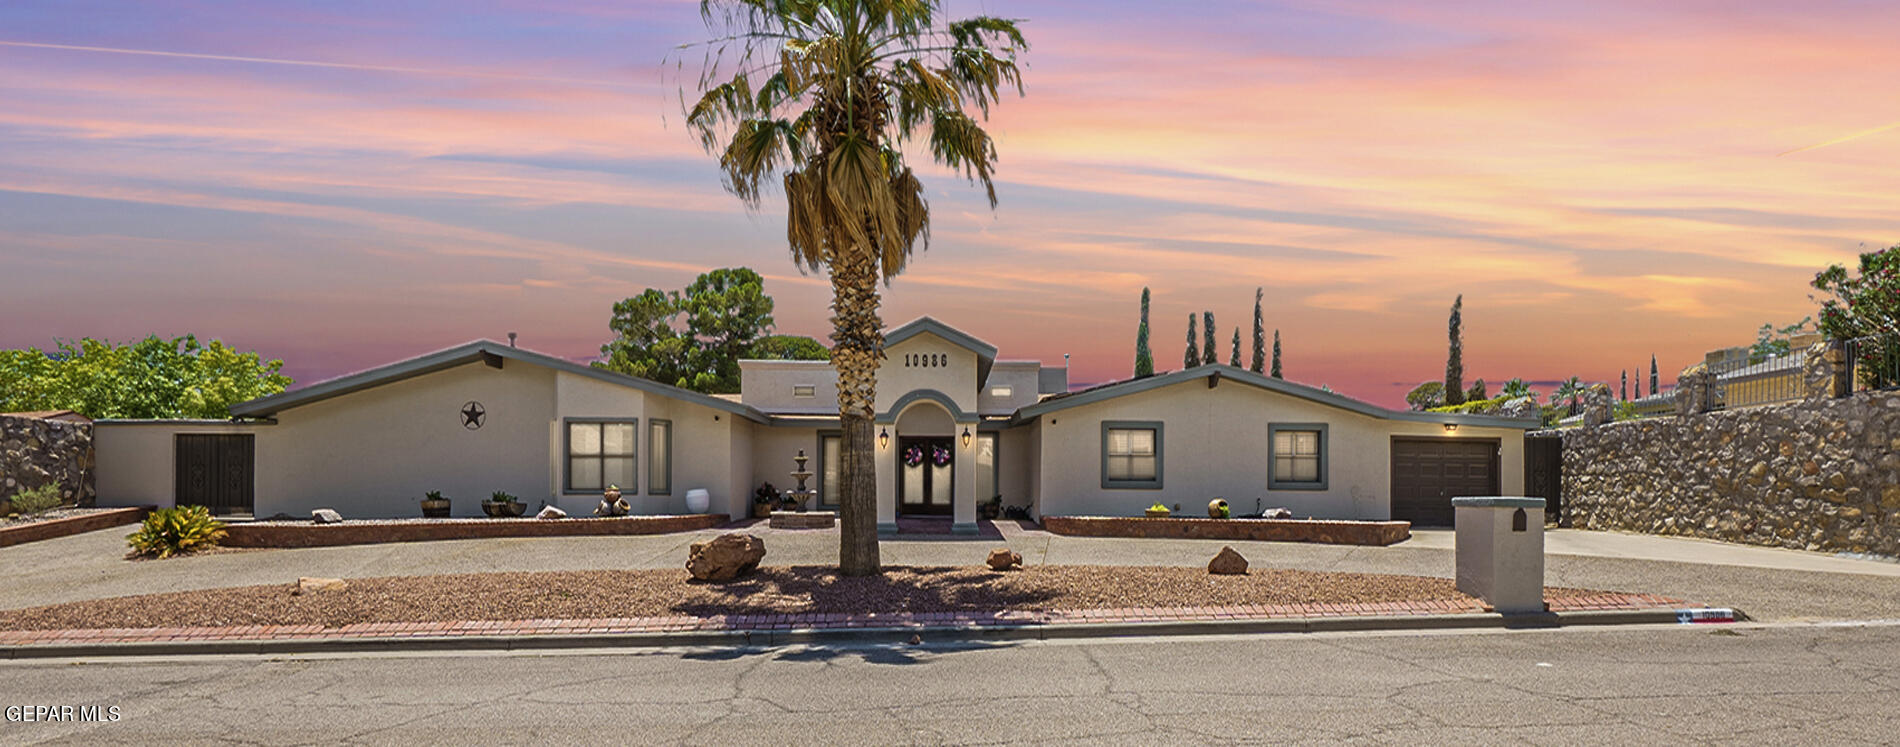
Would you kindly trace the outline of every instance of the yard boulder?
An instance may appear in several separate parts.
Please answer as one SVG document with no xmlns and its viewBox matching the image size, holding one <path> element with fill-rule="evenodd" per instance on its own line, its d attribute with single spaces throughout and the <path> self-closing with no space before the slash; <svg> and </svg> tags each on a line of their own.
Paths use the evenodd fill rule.
<svg viewBox="0 0 1900 747">
<path fill-rule="evenodd" d="M 1248 568 L 1248 561 L 1230 546 L 1224 546 L 1220 552 L 1208 563 L 1208 573 L 1218 575 L 1246 575 Z"/>
<path fill-rule="evenodd" d="M 333 524 L 340 523 L 344 520 L 337 511 L 327 508 L 320 508 L 312 511 L 312 520 L 318 524 Z"/>
<path fill-rule="evenodd" d="M 1022 558 L 1021 554 L 1013 551 L 1006 547 L 999 547 L 990 551 L 986 561 L 987 565 L 993 570 L 1002 571 L 1018 568 L 1022 565 Z"/>
<path fill-rule="evenodd" d="M 727 581 L 747 574 L 756 569 L 766 552 L 763 540 L 753 535 L 742 533 L 726 533 L 706 542 L 694 543 L 690 546 L 689 557 L 686 567 L 694 578 L 703 581 Z"/>
<path fill-rule="evenodd" d="M 565 511 L 553 506 L 547 506 L 537 513 L 536 518 L 541 519 L 560 519 L 565 518 L 569 515 Z"/>
</svg>

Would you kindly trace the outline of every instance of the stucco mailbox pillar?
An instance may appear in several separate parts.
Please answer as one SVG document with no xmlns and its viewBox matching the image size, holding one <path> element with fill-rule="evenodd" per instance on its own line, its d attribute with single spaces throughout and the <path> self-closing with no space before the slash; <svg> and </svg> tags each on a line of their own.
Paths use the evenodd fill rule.
<svg viewBox="0 0 1900 747">
<path fill-rule="evenodd" d="M 1456 585 L 1458 590 L 1482 599 L 1502 615 L 1546 612 L 1543 596 L 1544 564 L 1543 518 L 1544 499 L 1533 497 L 1459 497 L 1453 499 L 1455 527 Z"/>
</svg>

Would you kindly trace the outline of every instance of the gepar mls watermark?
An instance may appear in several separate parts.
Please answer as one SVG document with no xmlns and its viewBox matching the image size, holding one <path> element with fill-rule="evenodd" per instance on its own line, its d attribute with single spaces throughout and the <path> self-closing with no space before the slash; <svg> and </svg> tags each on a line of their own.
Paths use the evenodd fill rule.
<svg viewBox="0 0 1900 747">
<path fill-rule="evenodd" d="M 62 705 L 9 705 L 4 708 L 5 721 L 13 723 L 50 722 L 117 722 L 122 718 L 119 706 L 108 706 L 92 705 L 84 706 Z"/>
</svg>

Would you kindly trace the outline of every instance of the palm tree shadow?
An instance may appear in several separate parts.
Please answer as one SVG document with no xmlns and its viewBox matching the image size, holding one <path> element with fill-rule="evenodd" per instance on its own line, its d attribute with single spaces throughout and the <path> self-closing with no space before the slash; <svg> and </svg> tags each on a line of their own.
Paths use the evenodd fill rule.
<svg viewBox="0 0 1900 747">
<path fill-rule="evenodd" d="M 998 574 L 981 567 L 893 567 L 884 575 L 864 577 L 840 577 L 833 568 L 816 566 L 763 567 L 749 576 L 727 582 L 691 582 L 721 597 L 715 601 L 692 600 L 673 605 L 673 612 L 697 617 L 765 615 L 795 613 L 851 614 L 995 613 L 1000 611 L 1043 608 L 1055 595 L 1053 591 L 1028 588 L 1015 584 L 997 583 Z"/>
</svg>

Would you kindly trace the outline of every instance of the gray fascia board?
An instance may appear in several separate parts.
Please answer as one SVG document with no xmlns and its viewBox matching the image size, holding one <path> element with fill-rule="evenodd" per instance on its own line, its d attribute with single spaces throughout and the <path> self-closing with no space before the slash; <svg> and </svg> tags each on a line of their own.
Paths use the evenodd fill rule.
<svg viewBox="0 0 1900 747">
<path fill-rule="evenodd" d="M 478 340 L 466 344 L 322 382 L 298 390 L 276 394 L 233 405 L 231 409 L 234 416 L 270 415 L 288 409 L 481 360 L 484 352 L 673 398 L 736 414 L 761 424 L 770 422 L 767 417 L 753 408 L 696 392 L 588 366 L 547 355 L 512 347 L 492 340 Z"/>
<path fill-rule="evenodd" d="M 1124 382 L 1088 392 L 1040 402 L 1018 409 L 1013 423 L 1026 422 L 1044 414 L 1203 378 L 1218 372 L 1222 378 L 1368 416 L 1388 420 L 1523 429 L 1528 431 L 1542 426 L 1537 420 L 1466 414 L 1417 412 L 1391 410 L 1334 393 L 1266 376 L 1223 364 L 1205 364 L 1192 368 Z"/>
</svg>

